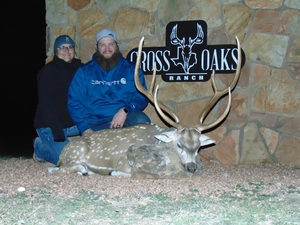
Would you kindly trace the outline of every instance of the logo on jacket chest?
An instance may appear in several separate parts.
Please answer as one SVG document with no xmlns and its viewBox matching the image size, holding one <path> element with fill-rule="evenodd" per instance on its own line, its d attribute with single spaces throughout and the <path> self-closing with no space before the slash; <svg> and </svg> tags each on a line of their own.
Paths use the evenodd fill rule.
<svg viewBox="0 0 300 225">
<path fill-rule="evenodd" d="M 122 78 L 119 80 L 112 81 L 100 80 L 92 80 L 91 83 L 93 85 L 102 85 L 109 86 L 118 85 L 122 85 L 120 84 L 125 85 L 126 83 L 126 78 Z"/>
</svg>

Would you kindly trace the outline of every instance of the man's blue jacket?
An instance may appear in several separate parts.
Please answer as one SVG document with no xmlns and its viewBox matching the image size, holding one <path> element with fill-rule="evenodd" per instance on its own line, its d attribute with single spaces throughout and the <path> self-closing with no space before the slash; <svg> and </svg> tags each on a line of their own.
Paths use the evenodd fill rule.
<svg viewBox="0 0 300 225">
<path fill-rule="evenodd" d="M 102 69 L 96 60 L 96 54 L 94 54 L 92 60 L 83 66 L 79 68 L 75 74 L 70 86 L 69 91 L 68 108 L 72 118 L 78 127 L 81 133 L 90 128 L 88 122 L 104 122 L 112 120 L 113 116 L 118 112 L 118 110 L 125 107 L 128 111 L 128 113 L 135 111 L 142 111 L 148 105 L 148 99 L 137 90 L 134 81 L 134 76 L 135 64 L 127 60 L 120 54 L 120 59 L 117 65 L 112 69 L 108 71 Z M 139 78 L 142 84 L 146 89 L 146 84 L 143 73 L 139 69 Z"/>
</svg>

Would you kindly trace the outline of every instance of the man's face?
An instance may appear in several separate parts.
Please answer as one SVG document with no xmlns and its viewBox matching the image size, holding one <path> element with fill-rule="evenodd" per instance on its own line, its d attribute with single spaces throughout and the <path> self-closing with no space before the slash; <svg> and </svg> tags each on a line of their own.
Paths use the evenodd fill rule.
<svg viewBox="0 0 300 225">
<path fill-rule="evenodd" d="M 105 38 L 100 39 L 96 47 L 100 53 L 104 58 L 109 59 L 111 58 L 114 53 L 115 53 L 117 49 L 117 45 L 115 41 L 112 39 L 108 37 L 103 37 Z"/>
</svg>

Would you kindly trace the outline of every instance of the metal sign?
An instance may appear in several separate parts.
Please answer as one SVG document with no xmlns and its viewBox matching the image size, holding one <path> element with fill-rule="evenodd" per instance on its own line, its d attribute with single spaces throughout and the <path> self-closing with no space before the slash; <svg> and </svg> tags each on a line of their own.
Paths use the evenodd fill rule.
<svg viewBox="0 0 300 225">
<path fill-rule="evenodd" d="M 153 73 L 154 63 L 156 63 L 157 73 L 162 75 L 162 79 L 167 82 L 201 82 L 209 80 L 213 69 L 217 73 L 235 73 L 237 62 L 237 45 L 232 44 L 214 45 L 207 45 L 207 25 L 205 21 L 201 20 L 197 20 L 195 21 L 175 21 L 168 24 L 166 28 L 166 47 L 144 47 L 142 53 L 141 68 L 145 75 Z M 137 48 L 130 51 L 126 57 L 129 61 L 136 62 L 137 56 Z M 242 49 L 242 67 L 245 63 L 245 54 Z"/>
</svg>

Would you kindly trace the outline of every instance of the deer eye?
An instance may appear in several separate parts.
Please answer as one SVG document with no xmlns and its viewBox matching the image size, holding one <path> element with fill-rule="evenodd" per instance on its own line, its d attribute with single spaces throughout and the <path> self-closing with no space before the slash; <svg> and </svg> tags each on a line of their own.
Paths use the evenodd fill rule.
<svg viewBox="0 0 300 225">
<path fill-rule="evenodd" d="M 179 148 L 182 148 L 180 144 L 178 142 L 177 145 Z"/>
</svg>

